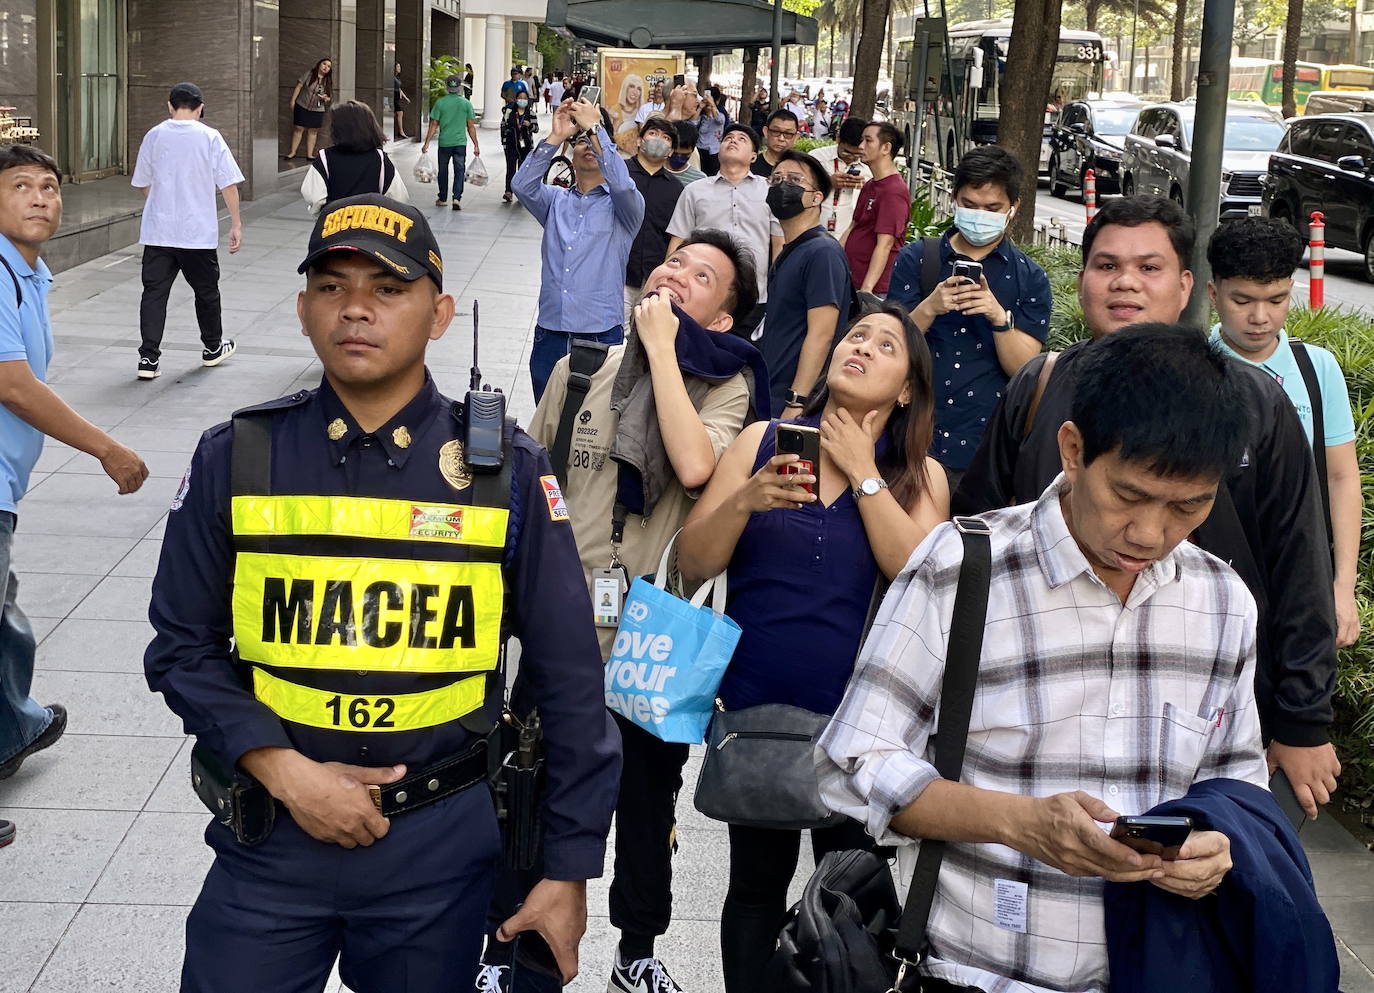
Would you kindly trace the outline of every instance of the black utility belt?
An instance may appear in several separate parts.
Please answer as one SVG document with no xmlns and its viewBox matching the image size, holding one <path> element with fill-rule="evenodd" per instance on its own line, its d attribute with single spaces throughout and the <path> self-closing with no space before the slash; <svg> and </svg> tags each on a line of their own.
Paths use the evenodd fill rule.
<svg viewBox="0 0 1374 993">
<path fill-rule="evenodd" d="M 192 748 L 191 767 L 193 789 L 218 822 L 231 829 L 241 844 L 252 846 L 265 841 L 274 827 L 277 802 L 260 782 L 235 768 L 227 768 L 212 751 L 198 743 Z M 483 739 L 458 755 L 441 761 L 391 784 L 366 786 L 376 810 L 388 817 L 408 813 L 487 781 L 489 772 L 487 743 Z"/>
</svg>

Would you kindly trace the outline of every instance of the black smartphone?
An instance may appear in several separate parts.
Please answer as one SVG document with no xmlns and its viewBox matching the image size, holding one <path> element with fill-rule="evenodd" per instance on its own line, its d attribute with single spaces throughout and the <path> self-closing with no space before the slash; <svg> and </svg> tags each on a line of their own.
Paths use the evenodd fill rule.
<svg viewBox="0 0 1374 993">
<path fill-rule="evenodd" d="M 1300 804 L 1289 780 L 1282 769 L 1276 769 L 1270 781 L 1271 792 L 1279 806 L 1295 829 L 1300 831 L 1307 819 L 1307 815 Z"/>
<path fill-rule="evenodd" d="M 551 949 L 541 935 L 533 931 L 520 933 L 516 941 L 515 960 L 517 966 L 557 980 L 561 986 L 563 982 L 562 975 Z"/>
<path fill-rule="evenodd" d="M 796 461 L 780 467 L 777 472 L 781 475 L 809 474 L 817 478 L 815 483 L 800 484 L 801 488 L 809 493 L 816 494 L 819 489 L 820 435 L 819 428 L 802 425 L 785 425 L 777 427 L 777 454 L 796 454 L 801 457 Z"/>
<path fill-rule="evenodd" d="M 983 276 L 983 267 L 980 262 L 964 260 L 956 260 L 953 265 L 953 277 L 967 280 L 975 285 L 980 284 Z"/>
<path fill-rule="evenodd" d="M 1175 816 L 1121 816 L 1115 821 L 1110 837 L 1141 853 L 1157 855 L 1166 861 L 1176 860 L 1193 827 L 1192 818 Z"/>
<path fill-rule="evenodd" d="M 673 87 L 680 87 L 685 85 L 685 74 L 681 73 L 678 73 L 673 76 Z"/>
</svg>

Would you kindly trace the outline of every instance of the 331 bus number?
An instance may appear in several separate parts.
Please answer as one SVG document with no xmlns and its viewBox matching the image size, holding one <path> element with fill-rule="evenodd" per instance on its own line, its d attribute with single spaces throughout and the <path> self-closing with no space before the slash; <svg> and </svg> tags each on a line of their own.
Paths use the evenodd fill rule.
<svg viewBox="0 0 1374 993">
<path fill-rule="evenodd" d="M 339 728 L 345 718 L 353 728 L 360 729 L 370 728 L 377 729 L 386 729 L 396 727 L 391 718 L 395 708 L 395 702 L 392 698 L 380 697 L 372 701 L 365 697 L 350 697 L 345 708 L 344 697 L 336 695 L 325 703 L 326 710 L 330 711 L 332 724 Z"/>
<path fill-rule="evenodd" d="M 1097 62 L 1102 60 L 1103 56 L 1102 49 L 1094 45 L 1079 45 L 1077 49 L 1077 60 L 1084 62 Z"/>
</svg>

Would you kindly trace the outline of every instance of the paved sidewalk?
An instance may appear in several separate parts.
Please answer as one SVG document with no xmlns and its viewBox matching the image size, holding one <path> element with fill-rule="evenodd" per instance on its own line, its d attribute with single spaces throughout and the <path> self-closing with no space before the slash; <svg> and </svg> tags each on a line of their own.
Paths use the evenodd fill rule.
<svg viewBox="0 0 1374 993">
<path fill-rule="evenodd" d="M 201 369 L 190 291 L 180 282 L 173 293 L 160 380 L 136 382 L 137 310 L 141 289 L 137 247 L 114 253 L 59 275 L 52 299 L 57 348 L 50 382 L 78 410 L 145 456 L 153 475 L 138 494 L 119 498 L 94 459 L 49 442 L 22 507 L 14 555 L 21 578 L 20 599 L 40 639 L 36 696 L 68 705 L 70 730 L 57 746 L 29 760 L 18 775 L 0 785 L 0 816 L 19 823 L 17 844 L 0 852 L 0 993 L 85 993 L 96 990 L 167 993 L 177 990 L 184 921 L 211 858 L 200 838 L 207 818 L 191 792 L 187 775 L 188 747 L 177 720 L 145 686 L 140 660 L 150 634 L 145 611 L 168 505 L 201 431 L 242 406 L 317 384 L 320 372 L 294 312 L 309 221 L 298 195 L 284 193 L 247 205 L 243 251 L 221 255 L 226 332 L 239 341 L 241 352 L 219 369 Z M 483 371 L 512 397 L 514 414 L 527 420 L 533 407 L 526 368 L 539 280 L 539 226 L 517 205 L 501 204 L 501 162 L 491 159 L 492 186 L 467 192 L 462 213 L 432 207 L 433 187 L 411 184 L 412 197 L 428 211 L 445 255 L 447 284 L 461 311 L 446 337 L 430 347 L 430 365 L 442 389 L 456 397 L 465 392 L 471 360 L 471 301 L 481 301 Z M 721 990 L 717 932 L 728 864 L 724 827 L 696 815 L 690 799 L 700 754 L 693 756 L 682 801 L 674 926 L 658 947 L 670 970 L 691 993 Z M 1343 942 L 1346 993 L 1374 993 L 1374 976 L 1354 957 L 1374 966 L 1374 858 L 1326 816 L 1304 832 L 1325 905 Z M 603 989 L 615 940 L 607 921 L 606 882 L 591 887 L 591 920 L 575 992 Z M 418 146 L 408 145 L 396 158 L 407 178 Z M 455 993 L 471 988 L 466 977 L 453 977 Z"/>
</svg>

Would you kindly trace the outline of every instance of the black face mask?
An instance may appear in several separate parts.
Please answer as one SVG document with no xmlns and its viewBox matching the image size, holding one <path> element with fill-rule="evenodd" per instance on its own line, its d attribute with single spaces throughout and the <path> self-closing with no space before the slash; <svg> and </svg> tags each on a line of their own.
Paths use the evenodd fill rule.
<svg viewBox="0 0 1374 993">
<path fill-rule="evenodd" d="M 773 215 L 781 221 L 791 219 L 807 209 L 803 203 L 803 199 L 807 191 L 797 184 L 783 182 L 769 187 L 765 201 Z"/>
</svg>

